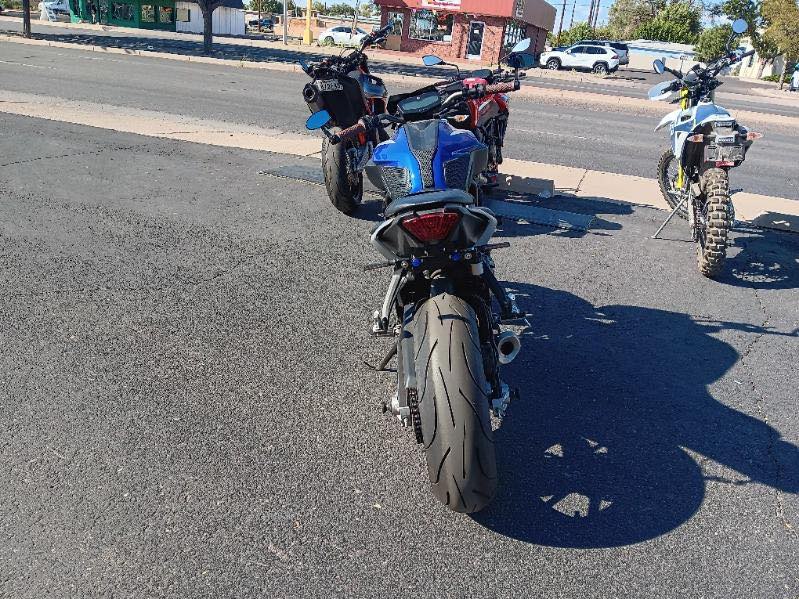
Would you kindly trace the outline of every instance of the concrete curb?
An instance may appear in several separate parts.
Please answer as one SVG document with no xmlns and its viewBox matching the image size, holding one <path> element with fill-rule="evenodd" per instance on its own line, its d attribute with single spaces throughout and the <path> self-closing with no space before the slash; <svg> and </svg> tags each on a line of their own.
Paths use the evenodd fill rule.
<svg viewBox="0 0 799 599">
<path fill-rule="evenodd" d="M 0 112 L 125 132 L 140 135 L 226 147 L 233 147 L 306 157 L 318 155 L 321 141 L 318 137 L 293 134 L 280 131 L 138 109 L 0 90 Z M 568 195 L 585 199 L 608 200 L 662 209 L 667 208 L 655 179 L 595 171 L 581 168 L 507 159 L 502 164 L 500 186 L 515 192 L 544 196 Z M 799 232 L 799 201 L 753 194 L 740 193 L 733 196 L 738 219 L 765 227 Z"/>
</svg>

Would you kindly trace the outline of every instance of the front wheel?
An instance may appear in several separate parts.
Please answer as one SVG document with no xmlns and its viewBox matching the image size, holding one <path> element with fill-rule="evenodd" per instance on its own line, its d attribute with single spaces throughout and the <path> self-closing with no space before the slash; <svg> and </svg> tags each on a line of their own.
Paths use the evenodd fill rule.
<svg viewBox="0 0 799 599">
<path fill-rule="evenodd" d="M 350 142 L 343 142 L 333 145 L 325 136 L 322 143 L 321 160 L 326 190 L 332 203 L 338 210 L 347 215 L 352 215 L 363 201 L 363 178 L 362 173 L 351 173 L 347 151 Z M 331 132 L 335 134 L 339 132 L 340 128 L 331 128 Z"/>
<path fill-rule="evenodd" d="M 669 207 L 673 209 L 678 205 L 682 196 L 681 191 L 677 188 L 678 170 L 678 164 L 671 149 L 668 149 L 664 151 L 659 160 L 657 170 L 657 176 L 661 192 Z M 687 205 L 683 204 L 677 213 L 682 219 L 687 219 L 688 215 L 687 209 Z"/>
<path fill-rule="evenodd" d="M 546 63 L 546 68 L 550 70 L 558 70 L 560 67 L 560 61 L 554 58 L 549 60 Z"/>
<path fill-rule="evenodd" d="M 728 233 L 732 225 L 732 210 L 729 189 L 728 174 L 726 170 L 719 168 L 710 168 L 702 176 L 702 186 L 704 191 L 705 201 L 698 209 L 697 222 L 698 241 L 697 252 L 698 268 L 703 275 L 710 278 L 718 276 L 723 269 L 726 258 L 726 253 Z"/>
<path fill-rule="evenodd" d="M 451 510 L 464 513 L 476 512 L 488 505 L 495 495 L 497 482 L 496 462 L 489 408 L 490 387 L 486 381 L 476 316 L 470 305 L 459 297 L 443 293 L 426 301 L 417 309 L 412 327 L 415 346 L 415 368 L 418 387 L 419 412 L 429 477 L 434 495 Z"/>
</svg>

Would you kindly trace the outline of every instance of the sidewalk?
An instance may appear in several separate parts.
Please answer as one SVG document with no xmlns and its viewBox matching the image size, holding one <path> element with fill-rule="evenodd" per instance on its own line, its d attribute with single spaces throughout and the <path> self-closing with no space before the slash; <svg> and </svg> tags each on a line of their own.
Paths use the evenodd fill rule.
<svg viewBox="0 0 799 599">
<path fill-rule="evenodd" d="M 302 157 L 318 156 L 321 143 L 319 136 L 293 134 L 278 130 L 140 109 L 0 90 L 0 112 L 94 127 L 146 136 L 217 146 L 256 150 Z M 557 208 L 557 196 L 575 197 L 585 200 L 601 199 L 663 209 L 667 209 L 656 180 L 580 168 L 512 159 L 506 159 L 502 166 L 501 184 L 505 189 L 526 194 L 541 194 L 545 198 L 553 198 L 550 207 Z M 733 197 L 737 218 L 759 226 L 799 232 L 799 202 L 790 199 L 737 192 Z"/>
</svg>

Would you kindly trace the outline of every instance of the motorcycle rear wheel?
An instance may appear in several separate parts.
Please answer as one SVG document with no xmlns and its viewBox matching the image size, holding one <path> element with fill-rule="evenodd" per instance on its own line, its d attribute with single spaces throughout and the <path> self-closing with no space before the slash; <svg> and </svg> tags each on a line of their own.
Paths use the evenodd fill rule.
<svg viewBox="0 0 799 599">
<path fill-rule="evenodd" d="M 496 459 L 489 409 L 490 388 L 485 377 L 476 316 L 470 305 L 459 297 L 443 293 L 424 302 L 417 310 L 412 327 L 415 346 L 415 366 L 418 384 L 419 412 L 429 477 L 433 494 L 451 510 L 464 513 L 478 512 L 491 502 L 496 492 L 497 482 Z"/>
<path fill-rule="evenodd" d="M 333 145 L 325 136 L 322 143 L 321 160 L 326 190 L 333 206 L 345 215 L 352 215 L 362 203 L 363 197 L 363 173 L 349 173 L 347 150 L 352 142 L 344 142 Z M 331 128 L 331 133 L 336 134 L 340 132 L 340 128 Z"/>
<path fill-rule="evenodd" d="M 698 228 L 697 259 L 699 271 L 708 278 L 713 278 L 720 275 L 725 265 L 728 233 L 732 225 L 732 214 L 727 170 L 719 168 L 710 168 L 702 175 L 702 179 L 705 201 L 702 211 L 705 225 Z"/>
</svg>

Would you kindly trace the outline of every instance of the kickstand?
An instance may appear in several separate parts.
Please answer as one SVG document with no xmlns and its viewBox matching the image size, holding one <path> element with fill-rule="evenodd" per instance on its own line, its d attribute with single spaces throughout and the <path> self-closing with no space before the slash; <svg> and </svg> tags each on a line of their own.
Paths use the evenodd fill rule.
<svg viewBox="0 0 799 599">
<path fill-rule="evenodd" d="M 672 219 L 681 207 L 687 202 L 687 198 L 683 198 L 677 205 L 660 227 L 650 239 L 658 239 L 659 235 Z"/>
<path fill-rule="evenodd" d="M 380 364 L 376 368 L 367 362 L 364 361 L 364 364 L 373 370 L 378 371 L 387 371 L 386 367 L 391 360 L 397 353 L 397 343 L 393 343 L 386 355 L 382 360 Z"/>
</svg>

